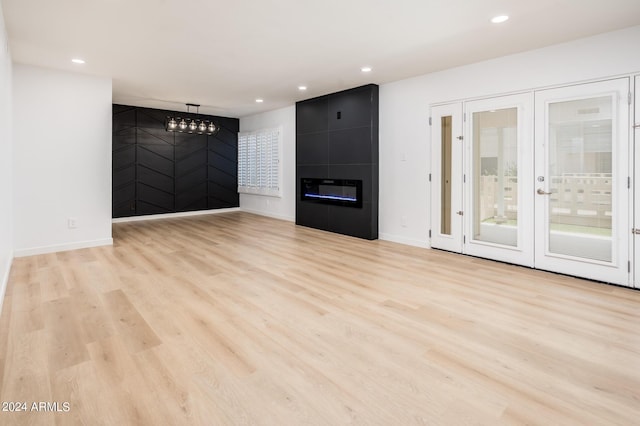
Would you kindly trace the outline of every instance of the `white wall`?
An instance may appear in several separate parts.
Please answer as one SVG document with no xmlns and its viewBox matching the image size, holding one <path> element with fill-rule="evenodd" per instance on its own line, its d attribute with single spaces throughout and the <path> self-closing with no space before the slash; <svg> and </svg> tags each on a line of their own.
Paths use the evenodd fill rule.
<svg viewBox="0 0 640 426">
<path fill-rule="evenodd" d="M 240 208 L 246 211 L 291 221 L 295 221 L 295 177 L 296 173 L 295 114 L 295 105 L 284 108 L 241 118 L 240 123 L 240 131 L 245 132 L 282 126 L 283 130 L 283 141 L 282 174 L 283 189 L 281 198 L 256 195 L 240 194 Z"/>
<path fill-rule="evenodd" d="M 17 64 L 13 67 L 14 197 L 14 250 L 16 256 L 27 255 L 107 244 L 111 244 L 111 141 L 112 93 L 111 80 L 107 79 Z M 69 229 L 67 221 L 69 217 L 77 218 L 77 229 Z"/>
<path fill-rule="evenodd" d="M 10 54 L 8 49 L 7 38 L 2 10 L 0 4 L 0 312 L 5 292 L 13 254 L 13 222 L 12 153 L 13 140 L 12 131 L 12 67 Z"/>
<path fill-rule="evenodd" d="M 428 179 L 430 131 L 428 120 L 430 104 L 476 97 L 492 96 L 498 94 L 640 72 L 640 56 L 637 52 L 640 45 L 640 26 L 623 30 L 457 68 L 383 85 L 380 88 L 380 201 L 379 226 L 380 238 L 420 246 L 427 246 L 430 220 L 428 199 L 429 193 Z M 406 216 L 406 227 L 402 221 L 402 216 Z"/>
</svg>

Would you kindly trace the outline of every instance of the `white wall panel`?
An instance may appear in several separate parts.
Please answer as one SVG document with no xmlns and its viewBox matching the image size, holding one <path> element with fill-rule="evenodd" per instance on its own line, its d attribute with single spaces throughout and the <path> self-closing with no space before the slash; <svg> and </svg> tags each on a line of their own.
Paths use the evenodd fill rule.
<svg viewBox="0 0 640 426">
<path fill-rule="evenodd" d="M 14 178 L 14 248 L 16 256 L 26 255 L 107 244 L 111 244 L 111 119 L 112 115 L 111 80 L 107 79 L 16 64 L 13 69 Z M 68 218 L 76 218 L 76 228 L 69 229 Z"/>
<path fill-rule="evenodd" d="M 13 145 L 12 126 L 12 67 L 10 53 L 8 49 L 8 43 L 2 11 L 0 5 L 0 312 L 13 256 L 13 183 L 12 149 Z"/>
<path fill-rule="evenodd" d="M 295 118 L 295 105 L 284 108 L 242 118 L 240 118 L 240 132 L 249 132 L 257 130 L 282 126 L 282 145 L 283 149 L 282 156 L 282 197 L 275 197 L 258 195 L 240 194 L 240 208 L 246 211 L 291 221 L 295 221 L 295 191 L 296 149 Z"/>
</svg>

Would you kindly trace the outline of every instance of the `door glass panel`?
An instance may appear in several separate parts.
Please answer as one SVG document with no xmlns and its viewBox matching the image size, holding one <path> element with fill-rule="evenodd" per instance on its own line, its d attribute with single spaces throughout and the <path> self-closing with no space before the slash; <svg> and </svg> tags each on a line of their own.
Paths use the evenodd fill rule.
<svg viewBox="0 0 640 426">
<path fill-rule="evenodd" d="M 496 110 L 477 112 L 473 113 L 473 200 L 474 204 L 473 231 L 474 240 L 512 246 L 517 246 L 518 208 L 518 172 L 517 107 Z"/>
<path fill-rule="evenodd" d="M 608 96 L 553 103 L 549 104 L 549 191 L 548 232 L 549 252 L 565 255 L 610 262 L 612 261 L 612 219 L 613 215 L 612 192 L 612 157 L 613 137 L 612 133 L 613 117 L 613 98 Z"/>
<path fill-rule="evenodd" d="M 442 155 L 441 172 L 441 228 L 440 232 L 444 235 L 451 235 L 451 198 L 452 150 L 452 116 L 445 116 L 441 118 L 441 151 Z"/>
</svg>

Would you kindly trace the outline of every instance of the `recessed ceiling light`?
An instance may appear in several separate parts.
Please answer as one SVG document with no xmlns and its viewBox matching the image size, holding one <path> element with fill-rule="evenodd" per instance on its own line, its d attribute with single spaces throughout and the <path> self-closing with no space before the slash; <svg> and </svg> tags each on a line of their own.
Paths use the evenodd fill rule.
<svg viewBox="0 0 640 426">
<path fill-rule="evenodd" d="M 307 86 L 301 85 L 302 86 L 298 86 L 298 90 L 302 91 L 306 91 L 307 90 Z"/>
<path fill-rule="evenodd" d="M 258 103 L 262 103 L 265 101 L 262 99 L 256 99 L 255 102 Z"/>
<path fill-rule="evenodd" d="M 366 73 L 368 72 L 371 72 L 372 70 L 372 68 L 370 67 L 363 67 L 362 66 L 361 71 Z"/>
<path fill-rule="evenodd" d="M 500 15 L 493 17 L 491 20 L 492 23 L 496 24 L 506 22 L 509 18 L 509 16 L 507 15 Z"/>
<path fill-rule="evenodd" d="M 85 64 L 85 61 L 83 59 L 75 58 L 71 60 L 73 63 L 78 64 Z"/>
</svg>

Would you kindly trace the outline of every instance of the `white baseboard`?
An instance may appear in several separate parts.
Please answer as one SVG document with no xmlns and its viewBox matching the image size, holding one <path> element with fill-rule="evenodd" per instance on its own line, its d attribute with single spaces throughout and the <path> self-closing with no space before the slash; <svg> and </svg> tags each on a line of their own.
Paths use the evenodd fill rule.
<svg viewBox="0 0 640 426">
<path fill-rule="evenodd" d="M 241 208 L 235 207 L 233 208 L 229 208 L 209 210 L 202 210 L 186 212 L 171 213 L 150 215 L 138 216 L 127 217 L 121 218 L 116 218 L 112 219 L 112 223 L 117 223 L 154 220 L 194 216 L 216 214 L 227 213 L 229 212 L 240 211 Z"/>
<path fill-rule="evenodd" d="M 249 209 L 241 207 L 240 210 L 244 212 L 255 214 L 257 215 L 269 217 L 277 219 L 291 222 L 295 222 L 295 217 L 286 216 L 257 210 Z"/>
<path fill-rule="evenodd" d="M 12 265 L 13 259 L 14 257 L 11 251 L 5 267 L 5 272 L 0 283 L 0 316 L 2 312 L 3 303 L 8 283 L 10 272 Z"/>
<path fill-rule="evenodd" d="M 430 244 L 426 241 L 419 240 L 413 239 L 391 234 L 383 233 L 379 233 L 379 239 L 383 240 L 402 244 L 412 246 L 424 248 L 430 248 Z"/>
<path fill-rule="evenodd" d="M 87 248 L 108 245 L 113 245 L 113 238 L 106 238 L 104 239 L 92 240 L 46 246 L 14 250 L 14 257 L 22 257 L 42 254 Z"/>
</svg>

